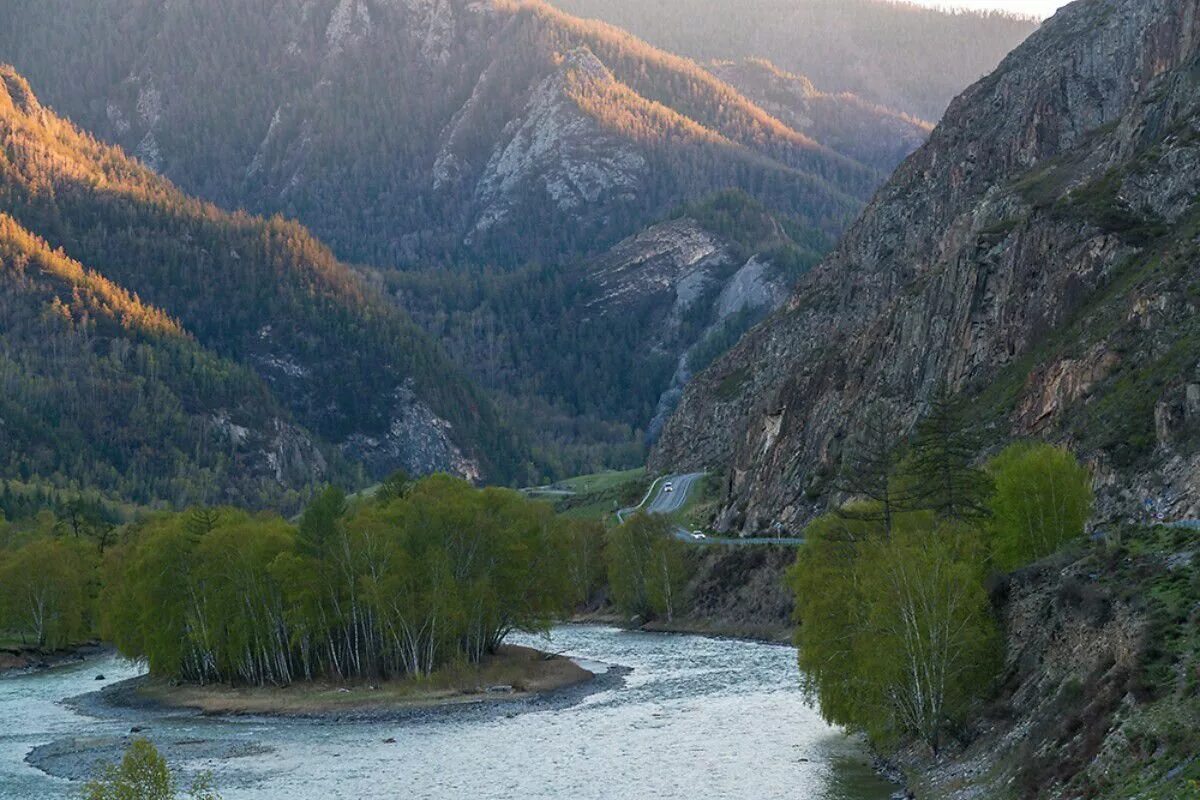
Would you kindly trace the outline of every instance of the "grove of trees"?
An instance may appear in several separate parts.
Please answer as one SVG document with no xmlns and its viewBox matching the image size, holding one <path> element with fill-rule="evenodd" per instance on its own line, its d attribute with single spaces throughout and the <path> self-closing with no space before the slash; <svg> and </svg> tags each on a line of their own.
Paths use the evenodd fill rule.
<svg viewBox="0 0 1200 800">
<path fill-rule="evenodd" d="M 374 501 L 348 503 L 336 488 L 315 498 L 296 527 L 277 516 L 222 509 L 213 513 L 160 515 L 143 522 L 105 558 L 102 631 L 127 656 L 147 659 L 152 672 L 201 683 L 284 684 L 303 679 L 423 676 L 452 662 L 477 663 L 515 630 L 541 631 L 562 618 L 579 602 L 581 589 L 570 578 L 579 574 L 571 522 L 507 489 L 475 489 L 458 479 L 436 475 Z"/>
<path fill-rule="evenodd" d="M 649 619 L 664 617 L 669 621 L 683 609 L 684 590 L 689 574 L 687 545 L 675 537 L 672 523 L 661 515 L 637 514 L 609 533 L 606 544 L 607 572 L 612 601 L 624 614 Z"/>
<path fill-rule="evenodd" d="M 815 520 L 806 530 L 807 542 L 789 576 L 796 598 L 797 642 L 804 683 L 828 720 L 865 731 L 879 743 L 917 737 L 936 752 L 946 736 L 991 688 L 999 663 L 1001 637 L 985 585 L 989 573 L 1019 568 L 1081 538 L 1091 513 L 1091 477 L 1067 450 L 1042 443 L 1014 443 L 982 467 L 975 465 L 976 441 L 960 407 L 940 398 L 907 443 L 884 407 L 876 411 L 851 449 L 842 483 L 850 499 L 841 509 Z"/>
</svg>

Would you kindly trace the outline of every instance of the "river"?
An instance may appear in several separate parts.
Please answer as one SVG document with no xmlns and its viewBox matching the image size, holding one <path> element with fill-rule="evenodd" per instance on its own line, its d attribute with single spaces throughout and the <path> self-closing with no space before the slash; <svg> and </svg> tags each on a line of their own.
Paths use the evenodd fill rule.
<svg viewBox="0 0 1200 800">
<path fill-rule="evenodd" d="M 568 704 L 552 703 L 517 712 L 449 715 L 409 722 L 323 722 L 254 718 L 208 718 L 181 712 L 124 711 L 86 714 L 61 701 L 138 674 L 138 668 L 111 656 L 38 674 L 0 678 L 0 796 L 7 800 L 61 800 L 75 793 L 79 784 L 40 771 L 25 760 L 32 748 L 50 743 L 68 750 L 75 745 L 118 740 L 136 724 L 185 771 L 211 770 L 224 800 L 366 800 L 370 798 L 616 800 L 649 798 L 712 799 L 886 800 L 895 788 L 876 776 L 860 743 L 825 724 L 800 693 L 793 649 L 759 643 L 692 636 L 628 632 L 600 626 L 557 627 L 550 640 L 517 636 L 514 640 L 591 662 L 627 666 L 629 673 Z M 71 773 L 61 759 L 47 768 L 60 774 Z"/>
</svg>

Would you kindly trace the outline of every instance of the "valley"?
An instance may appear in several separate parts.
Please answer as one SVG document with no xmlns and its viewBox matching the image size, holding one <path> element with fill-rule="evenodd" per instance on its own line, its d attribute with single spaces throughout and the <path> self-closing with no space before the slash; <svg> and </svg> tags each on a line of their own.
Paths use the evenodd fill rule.
<svg viewBox="0 0 1200 800">
<path fill-rule="evenodd" d="M 346 797 L 823 798 L 830 800 L 1190 800 L 1200 796 L 1200 207 L 1200 0 L 1076 0 L 1038 17 L 879 0 L 40 0 L 0 0 L 0 714 L 0 798 L 114 800 Z"/>
</svg>

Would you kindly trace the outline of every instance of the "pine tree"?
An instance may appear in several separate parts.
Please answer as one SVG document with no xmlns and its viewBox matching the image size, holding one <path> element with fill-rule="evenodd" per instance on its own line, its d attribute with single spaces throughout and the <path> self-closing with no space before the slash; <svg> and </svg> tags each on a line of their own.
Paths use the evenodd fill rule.
<svg viewBox="0 0 1200 800">
<path fill-rule="evenodd" d="M 961 402 L 943 390 L 932 399 L 928 413 L 918 427 L 912 446 L 912 456 L 909 471 L 914 484 L 915 507 L 933 511 L 944 519 L 961 522 L 978 520 L 988 515 L 987 501 L 991 491 L 991 480 L 983 470 L 975 466 L 974 461 L 981 448 L 977 430 L 967 422 Z"/>
<path fill-rule="evenodd" d="M 870 505 L 855 505 L 843 506 L 838 513 L 846 517 L 863 521 L 882 523 L 887 537 L 892 535 L 894 516 L 910 507 L 914 497 L 895 479 L 904 454 L 901 423 L 892 405 L 886 401 L 879 401 L 868 410 L 858 435 L 853 438 L 836 485 L 838 491 L 853 498 L 870 501 Z"/>
</svg>

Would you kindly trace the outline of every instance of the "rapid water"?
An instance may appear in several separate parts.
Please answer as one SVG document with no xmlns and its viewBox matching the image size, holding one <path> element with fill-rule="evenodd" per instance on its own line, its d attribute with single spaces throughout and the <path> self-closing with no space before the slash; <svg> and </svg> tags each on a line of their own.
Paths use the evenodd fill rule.
<svg viewBox="0 0 1200 800">
<path fill-rule="evenodd" d="M 554 704 L 517 713 L 451 715 L 411 722 L 319 722 L 254 718 L 213 719 L 180 712 L 125 711 L 100 717 L 85 715 L 60 701 L 137 674 L 139 669 L 112 656 L 39 674 L 0 678 L 0 798 L 7 800 L 58 800 L 76 795 L 80 784 L 46 774 L 25 761 L 31 748 L 53 742 L 66 746 L 124 736 L 136 724 L 186 772 L 211 769 L 224 800 L 365 800 L 369 798 L 428 798 L 432 800 L 639 800 L 643 798 L 716 799 L 885 800 L 895 788 L 876 777 L 860 744 L 822 721 L 800 693 L 793 649 L 743 641 L 622 631 L 594 625 L 556 628 L 550 641 L 522 637 L 521 642 L 588 661 L 632 668 L 624 680 L 568 705 Z M 65 760 L 50 770 L 69 774 Z"/>
</svg>

